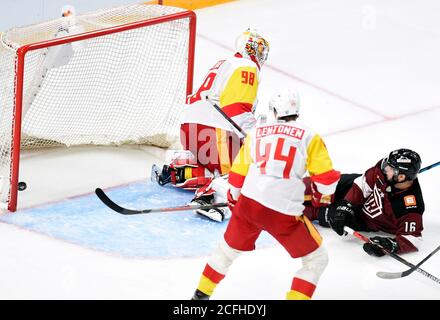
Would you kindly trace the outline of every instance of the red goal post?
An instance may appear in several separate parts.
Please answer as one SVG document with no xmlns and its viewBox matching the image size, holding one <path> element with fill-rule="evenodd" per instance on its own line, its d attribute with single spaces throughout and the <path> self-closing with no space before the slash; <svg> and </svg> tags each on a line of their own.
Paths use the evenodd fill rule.
<svg viewBox="0 0 440 320">
<path fill-rule="evenodd" d="M 1 199 L 9 211 L 16 211 L 20 160 L 21 148 L 85 145 L 119 145 L 124 143 L 149 144 L 167 147 L 178 135 L 179 105 L 183 104 L 187 95 L 192 92 L 196 20 L 195 12 L 165 6 L 139 4 L 79 15 L 70 20 L 66 30 L 64 18 L 33 26 L 13 29 L 0 35 L 0 161 L 2 182 Z M 14 35 L 24 42 L 14 41 Z M 40 38 L 34 43 L 34 34 Z"/>
</svg>

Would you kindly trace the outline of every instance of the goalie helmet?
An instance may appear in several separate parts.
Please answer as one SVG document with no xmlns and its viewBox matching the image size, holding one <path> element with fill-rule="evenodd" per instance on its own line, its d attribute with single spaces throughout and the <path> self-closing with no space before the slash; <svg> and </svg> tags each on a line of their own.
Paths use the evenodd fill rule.
<svg viewBox="0 0 440 320">
<path fill-rule="evenodd" d="M 400 174 L 405 174 L 407 180 L 412 180 L 416 179 L 418 173 L 421 167 L 421 159 L 418 153 L 409 149 L 402 149 L 404 148 L 392 151 L 382 162 L 382 169 L 383 171 L 388 164 L 393 170 L 393 178 L 397 177 Z"/>
<path fill-rule="evenodd" d="M 255 59 L 261 67 L 267 59 L 269 50 L 269 44 L 256 30 L 248 28 L 247 30 L 237 37 L 235 44 L 236 52 L 241 54 L 243 57 L 247 57 Z"/>
<path fill-rule="evenodd" d="M 299 94 L 296 90 L 290 89 L 286 89 L 277 92 L 274 94 L 269 102 L 269 108 L 272 112 L 276 112 L 276 117 L 279 118 L 295 115 L 299 116 L 300 108 L 300 101 Z"/>
</svg>

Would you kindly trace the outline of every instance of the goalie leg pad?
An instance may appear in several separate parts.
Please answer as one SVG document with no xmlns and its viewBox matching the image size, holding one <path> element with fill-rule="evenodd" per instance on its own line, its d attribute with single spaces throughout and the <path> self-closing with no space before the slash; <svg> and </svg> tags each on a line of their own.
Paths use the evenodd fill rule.
<svg viewBox="0 0 440 320">
<path fill-rule="evenodd" d="M 162 186 L 166 184 L 171 183 L 173 186 L 187 190 L 195 190 L 205 185 L 209 185 L 214 175 L 205 168 L 195 165 L 183 164 L 185 165 L 172 163 L 169 165 L 163 165 L 162 171 L 157 165 L 153 165 L 151 173 L 151 180 L 155 180 Z"/>
</svg>

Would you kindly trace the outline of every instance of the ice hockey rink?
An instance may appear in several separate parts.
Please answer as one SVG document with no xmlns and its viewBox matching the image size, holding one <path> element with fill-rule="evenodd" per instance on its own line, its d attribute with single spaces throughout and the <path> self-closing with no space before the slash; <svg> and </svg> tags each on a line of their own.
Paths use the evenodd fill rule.
<svg viewBox="0 0 440 320">
<path fill-rule="evenodd" d="M 194 88 L 199 87 L 207 70 L 220 59 L 231 55 L 236 36 L 250 26 L 256 28 L 270 43 L 269 59 L 262 69 L 258 111 L 262 113 L 271 94 L 278 88 L 295 87 L 301 93 L 302 107 L 301 120 L 323 135 L 336 169 L 345 173 L 362 172 L 394 149 L 405 147 L 417 151 L 422 157 L 422 167 L 439 161 L 438 140 L 440 136 L 440 62 L 440 2 L 433 0 L 367 1 L 241 0 L 198 10 Z M 191 212 L 162 213 L 134 216 L 121 216 L 102 205 L 93 193 L 96 186 L 105 189 L 116 202 L 132 208 L 142 208 L 182 205 L 191 199 L 191 194 L 157 186 L 149 181 L 151 164 L 163 164 L 165 151 L 155 147 L 80 147 L 23 154 L 19 180 L 27 182 L 27 189 L 19 193 L 19 211 L 0 215 L 0 299 L 190 299 L 209 255 L 220 239 L 226 225 L 204 220 Z M 440 299 L 440 285 L 416 272 L 403 279 L 386 280 L 376 277 L 376 271 L 402 271 L 409 268 L 389 257 L 376 258 L 366 255 L 359 240 L 348 236 L 342 238 L 330 230 L 319 227 L 331 259 L 315 292 L 314 299 Z M 225 279 L 216 289 L 212 299 L 284 300 L 294 274 L 300 267 L 301 261 L 291 259 L 284 249 L 267 236 L 263 236 L 254 252 L 244 254 L 234 263 Z M 403 257 L 415 264 L 440 244 L 440 205 L 438 199 L 439 166 L 419 175 L 425 203 L 423 242 L 419 252 L 408 254 Z M 64 1 L 46 1 L 42 16 L 34 14 L 41 8 L 27 8 L 27 1 L 7 1 L 16 15 L 20 12 L 19 25 L 57 17 L 58 12 L 52 9 L 64 5 Z M 95 1 L 87 6 L 85 1 L 69 1 L 81 12 L 135 1 Z M 440 254 L 436 254 L 421 268 L 440 277 Z M 13 26 L 16 21 L 1 10 L 0 17 L 2 30 Z"/>
</svg>

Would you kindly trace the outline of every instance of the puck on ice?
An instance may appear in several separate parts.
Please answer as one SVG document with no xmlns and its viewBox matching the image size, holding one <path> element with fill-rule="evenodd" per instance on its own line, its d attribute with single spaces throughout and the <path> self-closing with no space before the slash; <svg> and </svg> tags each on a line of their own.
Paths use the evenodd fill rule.
<svg viewBox="0 0 440 320">
<path fill-rule="evenodd" d="M 24 182 L 19 182 L 18 185 L 18 190 L 21 191 L 25 190 L 27 188 L 27 184 Z"/>
</svg>

